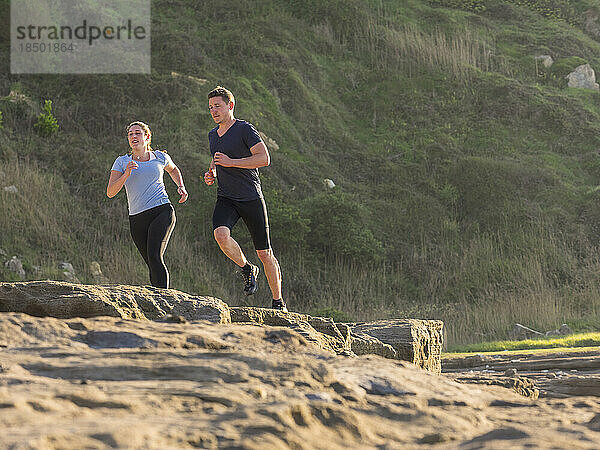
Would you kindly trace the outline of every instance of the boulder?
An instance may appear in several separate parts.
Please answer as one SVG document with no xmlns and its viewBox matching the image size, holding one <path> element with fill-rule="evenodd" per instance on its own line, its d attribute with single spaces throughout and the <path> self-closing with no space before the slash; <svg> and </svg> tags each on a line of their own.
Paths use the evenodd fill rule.
<svg viewBox="0 0 600 450">
<path fill-rule="evenodd" d="M 391 345 L 383 343 L 378 339 L 365 333 L 358 331 L 356 331 L 351 333 L 351 350 L 357 355 L 375 354 L 390 359 L 398 359 L 398 355 L 395 349 Z"/>
<path fill-rule="evenodd" d="M 535 60 L 541 62 L 543 66 L 547 68 L 551 67 L 554 62 L 552 57 L 549 55 L 538 55 L 540 56 L 535 56 Z"/>
<path fill-rule="evenodd" d="M 80 282 L 75 273 L 75 272 L 74 268 L 72 264 L 68 262 L 62 262 L 58 264 L 58 268 L 63 271 L 64 280 L 68 282 L 73 283 L 79 284 Z"/>
<path fill-rule="evenodd" d="M 269 137 L 264 133 L 260 131 L 259 130 L 259 134 L 269 150 L 275 151 L 279 150 L 279 146 L 275 140 Z"/>
<path fill-rule="evenodd" d="M 408 361 L 420 367 L 436 373 L 441 373 L 441 356 L 443 341 L 443 322 L 438 320 L 398 319 L 389 319 L 369 323 L 357 324 L 351 327 L 352 335 L 359 335 L 364 334 L 374 337 L 383 343 L 391 346 L 396 352 L 396 358 L 401 360 Z"/>
<path fill-rule="evenodd" d="M 567 324 L 563 324 L 558 328 L 560 329 L 550 330 L 545 333 L 546 336 L 562 336 L 566 335 L 573 334 L 573 332 Z"/>
<path fill-rule="evenodd" d="M 144 319 L 153 320 L 161 318 L 169 314 L 181 316 L 188 320 L 206 320 L 216 323 L 227 323 L 231 322 L 228 306 L 220 300 L 212 297 L 192 296 L 176 290 L 155 288 L 148 286 L 126 286 L 122 285 L 104 286 L 87 285 L 53 281 L 31 281 L 33 282 L 0 283 L 0 312 L 19 312 L 41 317 L 47 316 L 66 319 L 80 317 L 110 316 L 133 319 Z"/>
<path fill-rule="evenodd" d="M 21 261 L 17 256 L 13 256 L 11 259 L 5 262 L 5 267 L 6 267 L 12 272 L 16 273 L 20 278 L 24 278 L 26 274 Z"/>
<path fill-rule="evenodd" d="M 309 315 L 290 312 L 286 313 L 272 309 L 248 307 L 231 307 L 231 320 L 235 323 L 251 323 L 263 325 L 288 327 L 297 331 L 309 341 L 324 349 L 348 356 L 373 354 L 387 358 L 407 361 L 427 370 L 437 373 L 441 372 L 442 321 L 406 319 L 394 319 L 362 324 L 339 324 L 328 318 L 313 317 Z"/>
<path fill-rule="evenodd" d="M 101 269 L 100 264 L 96 261 L 92 261 L 90 264 L 90 272 L 95 283 L 100 284 L 104 284 L 109 282 L 108 278 L 104 275 Z"/>
<path fill-rule="evenodd" d="M 573 72 L 566 76 L 568 80 L 568 87 L 578 88 L 585 89 L 600 90 L 600 85 L 596 81 L 595 72 L 589 64 L 579 65 Z"/>
<path fill-rule="evenodd" d="M 350 333 L 349 328 L 345 325 L 335 324 L 332 319 L 321 318 L 293 312 L 282 312 L 278 310 L 272 309 L 252 307 L 230 307 L 231 321 L 234 323 L 250 323 L 259 325 L 278 326 L 286 327 L 294 330 L 301 334 L 306 340 L 316 345 L 320 348 L 331 351 L 337 354 L 352 355 Z"/>
</svg>

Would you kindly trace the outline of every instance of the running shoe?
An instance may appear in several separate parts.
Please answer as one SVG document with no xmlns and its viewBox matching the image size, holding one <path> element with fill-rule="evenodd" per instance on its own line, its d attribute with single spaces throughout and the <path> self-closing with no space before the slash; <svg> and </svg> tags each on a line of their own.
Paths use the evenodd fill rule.
<svg viewBox="0 0 600 450">
<path fill-rule="evenodd" d="M 259 267 L 248 262 L 248 267 L 242 269 L 241 273 L 245 284 L 244 289 L 244 293 L 248 296 L 254 294 L 257 290 L 258 286 L 257 282 L 257 278 L 259 271 Z"/>
<path fill-rule="evenodd" d="M 278 310 L 282 312 L 288 312 L 287 306 L 286 306 L 285 302 L 281 299 L 275 300 L 275 298 L 272 302 L 272 308 Z"/>
</svg>

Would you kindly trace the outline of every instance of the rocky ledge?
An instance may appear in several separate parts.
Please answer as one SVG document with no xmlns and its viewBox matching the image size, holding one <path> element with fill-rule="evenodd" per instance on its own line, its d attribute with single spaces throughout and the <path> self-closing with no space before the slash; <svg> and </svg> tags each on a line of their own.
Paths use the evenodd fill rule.
<svg viewBox="0 0 600 450">
<path fill-rule="evenodd" d="M 39 317 L 52 317 L 62 319 L 85 318 L 104 316 L 118 317 L 124 319 L 185 321 L 204 320 L 217 324 L 242 323 L 264 326 L 286 327 L 294 330 L 319 347 L 337 354 L 352 356 L 372 354 L 392 359 L 407 361 L 435 373 L 441 373 L 441 361 L 443 322 L 434 320 L 396 319 L 356 324 L 335 323 L 331 318 L 313 317 L 307 314 L 291 312 L 286 313 L 271 309 L 251 307 L 230 307 L 219 299 L 207 296 L 195 296 L 171 289 L 161 289 L 145 286 L 105 285 L 87 285 L 53 281 L 31 281 L 33 282 L 0 283 L 0 312 L 10 312 L 23 313 Z"/>
</svg>

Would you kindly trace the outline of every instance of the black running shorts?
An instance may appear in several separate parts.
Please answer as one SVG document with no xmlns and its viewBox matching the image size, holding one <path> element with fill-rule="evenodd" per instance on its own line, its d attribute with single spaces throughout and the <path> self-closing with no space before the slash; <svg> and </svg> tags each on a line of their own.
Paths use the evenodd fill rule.
<svg viewBox="0 0 600 450">
<path fill-rule="evenodd" d="M 249 201 L 238 201 L 219 196 L 218 195 L 213 214 L 213 230 L 221 226 L 225 226 L 231 230 L 241 216 L 251 235 L 256 250 L 265 250 L 270 249 L 269 227 L 266 206 L 263 198 Z"/>
</svg>

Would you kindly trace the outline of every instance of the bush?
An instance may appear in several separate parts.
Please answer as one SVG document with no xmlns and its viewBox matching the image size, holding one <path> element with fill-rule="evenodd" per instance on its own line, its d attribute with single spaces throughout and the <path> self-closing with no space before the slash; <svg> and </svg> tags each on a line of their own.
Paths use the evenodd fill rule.
<svg viewBox="0 0 600 450">
<path fill-rule="evenodd" d="M 471 11 L 485 11 L 486 7 L 483 0 L 430 0 L 430 3 L 434 6 L 438 6 L 452 8 L 456 8 Z"/>
<path fill-rule="evenodd" d="M 52 100 L 46 100 L 44 107 L 44 112 L 40 113 L 37 123 L 34 126 L 37 130 L 40 135 L 44 136 L 48 136 L 56 132 L 59 128 L 57 119 L 53 116 L 52 111 Z"/>
<path fill-rule="evenodd" d="M 2 111 L 0 111 L 0 129 L 4 128 L 3 127 L 3 122 Z"/>
<path fill-rule="evenodd" d="M 544 17 L 557 20 L 564 20 L 573 24 L 576 20 L 576 12 L 571 0 L 509 0 L 513 3 L 517 5 L 526 7 L 535 12 L 536 12 Z"/>
<path fill-rule="evenodd" d="M 302 217 L 299 210 L 293 205 L 282 198 L 278 191 L 268 191 L 265 196 L 268 202 L 267 205 L 268 210 L 270 231 L 272 239 L 275 244 L 277 249 L 290 248 L 294 249 L 301 245 L 305 240 L 306 236 L 310 229 L 309 224 L 309 219 Z"/>
<path fill-rule="evenodd" d="M 10 94 L 0 99 L 0 106 L 3 110 L 2 121 L 2 125 L 15 130 L 20 130 L 28 132 L 35 118 L 35 105 L 27 95 L 22 92 L 22 87 L 18 84 L 14 84 L 11 88 Z"/>
<path fill-rule="evenodd" d="M 454 167 L 450 170 L 448 184 L 456 187 L 458 215 L 461 220 L 468 222 L 476 222 L 485 230 L 498 229 L 504 225 L 509 227 L 524 224 L 529 219 L 535 217 L 542 201 L 541 194 L 550 195 L 557 182 L 547 170 L 519 161 L 508 160 L 504 161 L 491 158 L 473 157 L 467 157 L 458 161 Z"/>
<path fill-rule="evenodd" d="M 353 318 L 344 312 L 338 310 L 334 308 L 318 308 L 310 311 L 310 315 L 316 317 L 320 317 L 329 318 L 333 319 L 334 322 L 339 323 L 343 323 L 354 322 Z"/>
<path fill-rule="evenodd" d="M 374 235 L 369 224 L 371 214 L 369 210 L 361 204 L 358 200 L 347 194 L 339 193 L 327 193 L 317 195 L 307 201 L 306 209 L 309 215 L 311 226 L 311 230 L 308 236 L 308 243 L 314 249 L 332 256 L 345 256 L 353 259 L 377 261 L 382 258 L 383 245 Z"/>
</svg>

